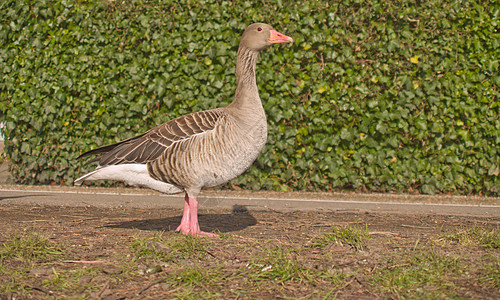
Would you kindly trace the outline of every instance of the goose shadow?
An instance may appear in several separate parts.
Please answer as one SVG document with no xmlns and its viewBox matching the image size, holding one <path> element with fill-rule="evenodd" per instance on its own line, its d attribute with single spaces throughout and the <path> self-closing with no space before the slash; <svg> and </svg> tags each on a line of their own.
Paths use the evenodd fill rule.
<svg viewBox="0 0 500 300">
<path fill-rule="evenodd" d="M 23 198 L 34 197 L 46 196 L 47 195 L 39 194 L 32 194 L 30 195 L 14 196 L 0 196 L 0 201 L 5 200 L 10 200 Z"/>
<path fill-rule="evenodd" d="M 257 220 L 251 215 L 246 206 L 238 205 L 234 205 L 231 213 L 225 214 L 200 214 L 199 219 L 200 229 L 203 231 L 227 233 L 242 230 L 246 228 L 257 224 Z M 136 229 L 150 231 L 156 231 L 175 230 L 180 223 L 182 216 L 177 216 L 157 219 L 137 220 L 112 223 L 102 226 L 108 228 L 115 228 Z"/>
</svg>

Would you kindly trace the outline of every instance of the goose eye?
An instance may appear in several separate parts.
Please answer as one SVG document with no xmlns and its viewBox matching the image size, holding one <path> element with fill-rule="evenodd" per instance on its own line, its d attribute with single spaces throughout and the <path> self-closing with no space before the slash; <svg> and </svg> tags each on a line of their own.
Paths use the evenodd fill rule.
<svg viewBox="0 0 500 300">
<path fill-rule="evenodd" d="M 261 27 L 258 27 L 257 31 L 260 31 L 258 32 L 262 31 L 262 28 Z"/>
</svg>

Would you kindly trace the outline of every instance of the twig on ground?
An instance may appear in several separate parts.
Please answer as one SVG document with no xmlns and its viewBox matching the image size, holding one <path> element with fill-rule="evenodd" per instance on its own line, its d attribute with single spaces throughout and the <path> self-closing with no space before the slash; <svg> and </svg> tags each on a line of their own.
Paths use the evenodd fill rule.
<svg viewBox="0 0 500 300">
<path fill-rule="evenodd" d="M 336 290 L 342 290 L 347 287 L 351 284 L 357 279 L 355 275 L 351 280 L 341 287 Z"/>
<path fill-rule="evenodd" d="M 90 264 L 94 264 L 105 263 L 105 261 L 99 260 L 92 261 L 78 260 L 65 260 L 61 262 L 66 263 L 75 263 Z"/>
<path fill-rule="evenodd" d="M 387 235 L 398 236 L 401 234 L 389 232 L 373 231 L 375 232 L 369 232 L 369 235 Z"/>
<path fill-rule="evenodd" d="M 206 253 L 215 258 L 219 258 L 217 256 L 210 251 L 209 250 L 205 250 L 206 252 Z"/>
<path fill-rule="evenodd" d="M 399 226 L 412 228 L 427 229 L 431 228 L 433 227 L 420 226 L 410 225 L 402 224 Z"/>
<path fill-rule="evenodd" d="M 36 290 L 42 292 L 48 295 L 50 295 L 54 293 L 51 291 L 46 290 L 40 287 L 32 285 L 26 285 L 29 286 L 31 289 Z"/>
<path fill-rule="evenodd" d="M 103 287 L 100 289 L 96 296 L 96 298 L 100 298 L 103 293 L 108 287 L 111 280 L 110 278 L 109 280 L 107 280 Z"/>
<path fill-rule="evenodd" d="M 160 279 L 152 283 L 151 283 L 142 289 L 138 292 L 137 291 L 137 295 L 140 295 L 148 290 L 152 287 L 158 284 L 165 282 L 166 280 L 167 279 L 163 278 L 161 279 Z"/>
</svg>

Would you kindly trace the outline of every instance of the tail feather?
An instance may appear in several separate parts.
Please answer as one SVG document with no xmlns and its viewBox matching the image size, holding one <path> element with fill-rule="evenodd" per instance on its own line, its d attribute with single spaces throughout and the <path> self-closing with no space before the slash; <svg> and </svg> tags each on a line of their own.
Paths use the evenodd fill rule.
<svg viewBox="0 0 500 300">
<path fill-rule="evenodd" d="M 74 184 L 78 186 L 82 185 L 82 184 L 86 179 L 90 177 L 96 173 L 100 171 L 101 168 L 99 167 L 94 170 L 78 178 L 74 181 Z"/>
<path fill-rule="evenodd" d="M 130 185 L 150 188 L 163 193 L 172 194 L 183 192 L 184 190 L 172 184 L 156 180 L 149 175 L 146 164 L 122 164 L 120 165 L 113 165 L 100 167 L 80 177 L 74 181 L 74 185 L 80 185 L 87 180 L 112 180 L 124 182 Z"/>
<path fill-rule="evenodd" d="M 128 143 L 137 139 L 143 136 L 145 134 L 141 134 L 143 135 L 136 136 L 117 143 L 100 147 L 97 148 L 86 152 L 77 157 L 77 159 L 80 159 L 87 156 L 100 154 L 104 154 L 110 151 L 123 144 Z M 100 157 L 96 157 L 90 162 L 89 163 L 96 161 L 97 161 L 101 158 Z"/>
</svg>

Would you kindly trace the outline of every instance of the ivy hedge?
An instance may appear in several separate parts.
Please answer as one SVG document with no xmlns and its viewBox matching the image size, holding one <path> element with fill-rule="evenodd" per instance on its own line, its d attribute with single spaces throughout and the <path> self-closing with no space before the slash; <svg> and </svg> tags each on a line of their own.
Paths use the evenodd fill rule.
<svg viewBox="0 0 500 300">
<path fill-rule="evenodd" d="M 498 20 L 499 8 L 497 1 L 415 0 L 264 1 L 139 1 L 5 0 L 0 3 L 0 121 L 5 121 L 6 153 L 12 164 L 11 172 L 16 182 L 26 184 L 71 184 L 76 177 L 92 167 L 85 167 L 74 159 L 80 154 L 95 147 L 125 139 L 182 114 L 226 105 L 232 101 L 235 85 L 235 58 L 240 35 L 247 25 L 256 21 L 267 22 L 296 41 L 290 46 L 278 45 L 261 54 L 257 74 L 260 93 L 268 117 L 269 129 L 268 144 L 254 165 L 242 176 L 232 181 L 230 185 L 248 189 L 327 191 L 342 189 L 383 192 L 448 193 L 496 195 L 500 192 L 499 48 Z"/>
</svg>

